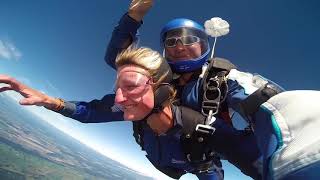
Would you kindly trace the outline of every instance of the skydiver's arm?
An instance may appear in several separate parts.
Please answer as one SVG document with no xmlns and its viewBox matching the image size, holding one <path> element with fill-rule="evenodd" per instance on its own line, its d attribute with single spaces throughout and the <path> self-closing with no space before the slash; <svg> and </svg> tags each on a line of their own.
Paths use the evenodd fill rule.
<svg viewBox="0 0 320 180">
<path fill-rule="evenodd" d="M 115 61 L 116 57 L 119 53 L 127 48 L 133 43 L 137 42 L 139 36 L 137 32 L 142 23 L 138 22 L 132 18 L 127 13 L 123 15 L 118 24 L 114 29 L 112 35 L 111 39 L 108 45 L 105 56 L 105 60 L 108 65 L 115 69 Z"/>
<path fill-rule="evenodd" d="M 122 121 L 123 119 L 123 113 L 118 107 L 114 105 L 114 99 L 115 95 L 113 94 L 109 94 L 105 96 L 100 100 L 94 100 L 89 102 L 73 101 L 68 101 L 64 102 L 64 107 L 59 111 L 55 111 L 63 115 L 79 121 L 83 123 L 97 123 L 101 122 Z"/>
<path fill-rule="evenodd" d="M 50 110 L 60 113 L 65 116 L 72 118 L 84 123 L 95 123 L 100 122 L 119 121 L 123 120 L 123 114 L 120 109 L 114 106 L 114 102 L 115 94 L 110 94 L 105 96 L 100 100 L 94 100 L 90 102 L 66 102 L 62 99 L 49 96 L 20 82 L 13 78 L 7 75 L 0 75 L 0 84 L 4 84 L 4 86 L 0 88 L 0 92 L 9 91 L 14 91 L 21 94 L 25 98 L 23 98 L 18 102 L 22 105 L 31 105 L 42 106 Z"/>
<path fill-rule="evenodd" d="M 240 85 L 237 81 L 229 80 L 228 81 L 228 89 L 229 87 L 228 95 L 226 100 L 229 108 L 230 108 L 237 112 L 240 112 L 239 103 L 245 99 L 250 95 L 246 93 L 244 87 Z"/>
<path fill-rule="evenodd" d="M 105 56 L 105 61 L 106 61 L 108 65 L 115 69 L 115 61 L 117 54 L 126 49 L 132 44 L 137 42 L 138 40 L 138 36 L 139 36 L 137 32 L 142 23 L 142 19 L 152 6 L 153 4 L 153 0 L 132 0 L 132 1 L 129 7 L 128 13 L 124 14 L 120 20 L 117 26 L 114 28 L 111 39 L 107 48 L 107 50 Z"/>
<path fill-rule="evenodd" d="M 251 108 L 255 106 L 255 104 L 259 104 L 264 102 L 267 98 L 272 96 L 272 94 L 277 93 L 284 91 L 284 89 L 277 84 L 268 79 L 265 78 L 259 75 L 255 75 L 250 73 L 237 71 L 238 70 L 233 70 L 229 73 L 228 80 L 228 86 L 229 88 L 227 102 L 229 107 L 239 113 L 242 117 L 246 119 L 249 115 L 244 113 L 244 109 Z M 267 83 L 268 84 L 267 88 L 271 87 L 272 93 L 264 94 L 271 91 L 264 92 L 259 98 L 256 97 L 255 93 L 260 91 L 265 88 Z M 246 101 L 249 96 L 253 103 L 249 103 L 250 105 L 245 105 L 241 104 Z M 250 95 L 254 94 L 253 96 Z"/>
</svg>

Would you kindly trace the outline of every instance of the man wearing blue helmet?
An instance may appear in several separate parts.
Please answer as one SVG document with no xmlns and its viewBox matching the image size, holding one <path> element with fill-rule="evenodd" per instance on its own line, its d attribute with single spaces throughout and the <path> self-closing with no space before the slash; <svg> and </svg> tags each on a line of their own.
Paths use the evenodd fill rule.
<svg viewBox="0 0 320 180">
<path fill-rule="evenodd" d="M 189 107 L 200 112 L 202 111 L 201 101 L 202 82 L 199 78 L 202 67 L 208 60 L 209 48 L 208 37 L 202 26 L 192 20 L 184 19 L 175 19 L 167 24 L 161 32 L 161 44 L 164 49 L 163 53 L 170 65 L 173 71 L 179 77 L 173 82 L 178 90 L 177 96 L 182 98 L 180 98 L 179 104 Z M 257 161 L 260 155 L 255 139 L 252 133 L 248 133 L 248 131 L 242 131 L 234 129 L 231 125 L 230 118 L 227 111 L 220 111 L 214 124 L 215 128 L 223 131 L 226 135 L 220 137 L 215 140 L 210 140 L 210 146 L 216 151 L 221 154 L 230 162 L 242 170 L 245 174 L 250 176 L 255 179 L 261 178 L 257 166 Z M 105 60 L 111 67 L 115 67 L 115 58 L 118 53 L 125 49 L 131 44 L 138 40 L 137 31 L 141 24 L 142 18 L 152 5 L 153 1 L 147 0 L 137 1 L 133 0 L 127 13 L 123 16 L 115 28 L 106 53 Z M 216 179 L 220 176 L 216 173 L 212 173 L 212 169 L 206 169 L 196 173 L 200 179 Z M 204 166 L 206 161 L 200 160 L 196 158 L 191 158 L 191 163 Z M 161 165 L 151 161 L 158 169 L 172 177 L 169 171 L 161 169 Z M 134 128 L 134 137 L 140 137 L 144 134 L 139 132 L 138 128 Z M 185 154 L 190 154 L 190 146 L 186 145 Z M 237 91 L 232 91 L 235 95 L 231 100 L 237 100 Z M 241 148 L 237 149 L 233 148 L 235 144 L 242 144 Z M 221 167 L 221 163 L 216 161 L 216 165 Z M 224 104 L 223 110 L 229 109 Z M 186 115 L 184 119 L 188 119 L 190 115 Z M 202 156 L 202 150 L 200 147 L 199 151 Z M 214 137 L 218 137 L 219 133 L 216 133 Z M 137 141 L 141 146 L 139 139 Z M 218 157 L 214 156 L 217 161 Z M 230 67 L 234 67 L 232 64 Z"/>
<path fill-rule="evenodd" d="M 204 31 L 203 27 L 197 23 L 189 19 L 179 18 L 171 21 L 165 25 L 161 32 L 161 44 L 164 49 L 164 55 L 171 66 L 172 70 L 177 73 L 181 73 L 190 72 L 201 69 L 202 65 L 207 62 L 210 49 L 209 47 L 208 38 L 207 34 Z"/>
<path fill-rule="evenodd" d="M 178 19 L 170 22 L 163 29 L 161 35 L 161 43 L 164 50 L 164 54 L 174 72 L 181 76 L 173 83 L 178 86 L 181 105 L 187 106 L 203 113 L 204 109 L 209 106 L 208 102 L 219 107 L 219 113 L 215 114 L 216 120 L 209 124 L 216 129 L 215 133 L 210 137 L 207 145 L 223 155 L 230 162 L 237 166 L 241 171 L 255 179 L 314 179 L 318 178 L 319 161 L 318 155 L 319 144 L 299 139 L 307 137 L 294 137 L 298 131 L 304 130 L 306 134 L 313 132 L 316 128 L 308 132 L 311 127 L 305 128 L 307 119 L 317 119 L 318 115 L 303 113 L 303 104 L 307 103 L 313 113 L 318 109 L 318 105 L 314 103 L 309 103 L 304 100 L 309 92 L 286 92 L 273 96 L 284 90 L 273 82 L 258 75 L 237 71 L 230 66 L 227 76 L 223 75 L 226 79 L 227 85 L 216 88 L 221 81 L 217 80 L 220 76 L 221 69 L 227 67 L 216 58 L 211 61 L 202 78 L 197 79 L 201 71 L 200 67 L 207 62 L 208 50 L 205 45 L 206 41 L 202 27 L 196 23 L 189 20 Z M 119 51 L 136 40 L 135 34 L 141 23 L 143 16 L 151 6 L 153 1 L 141 0 L 132 2 L 135 6 L 129 10 L 128 14 L 124 15 L 115 29 L 106 56 L 106 61 L 112 66 L 112 50 Z M 262 177 L 257 172 L 258 168 L 254 168 L 253 163 L 260 153 L 256 151 L 256 142 L 250 138 L 252 134 L 243 139 L 242 133 L 226 128 L 224 120 L 228 119 L 225 115 L 226 107 L 232 109 L 240 114 L 250 123 L 259 144 L 263 160 Z M 214 179 L 214 175 L 203 172 L 198 175 L 199 179 Z M 215 92 L 225 92 L 218 101 L 214 101 Z M 239 146 L 235 145 L 231 134 L 238 136 Z M 298 118 L 301 125 L 295 124 Z M 195 144 L 191 144 L 196 149 L 197 144 L 194 140 Z M 205 131 L 210 128 L 198 128 Z M 218 136 L 221 131 L 225 136 Z M 314 96 L 320 92 L 312 92 Z M 306 151 L 303 147 L 311 147 Z M 217 75 L 211 71 L 218 71 Z M 292 105 L 296 103 L 301 105 Z"/>
</svg>

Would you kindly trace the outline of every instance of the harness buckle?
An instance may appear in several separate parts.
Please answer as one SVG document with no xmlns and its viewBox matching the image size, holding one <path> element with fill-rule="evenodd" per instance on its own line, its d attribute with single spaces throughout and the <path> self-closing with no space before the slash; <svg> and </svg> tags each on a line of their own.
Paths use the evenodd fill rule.
<svg viewBox="0 0 320 180">
<path fill-rule="evenodd" d="M 197 132 L 199 132 L 211 135 L 215 132 L 216 129 L 213 127 L 209 125 L 199 124 L 197 124 L 196 129 Z"/>
<path fill-rule="evenodd" d="M 206 85 L 207 89 L 212 90 L 213 90 L 218 87 L 220 86 L 219 80 L 217 76 L 214 77 L 209 79 Z"/>
<path fill-rule="evenodd" d="M 219 106 L 220 102 L 211 100 L 204 100 L 202 103 L 202 107 L 201 111 L 203 115 L 208 116 L 210 112 L 211 111 L 212 111 L 212 115 L 214 115 L 218 113 Z"/>
<path fill-rule="evenodd" d="M 213 123 L 216 119 L 214 116 L 215 114 L 214 115 L 212 110 L 209 110 L 209 113 L 205 121 L 205 125 L 209 125 Z"/>
</svg>

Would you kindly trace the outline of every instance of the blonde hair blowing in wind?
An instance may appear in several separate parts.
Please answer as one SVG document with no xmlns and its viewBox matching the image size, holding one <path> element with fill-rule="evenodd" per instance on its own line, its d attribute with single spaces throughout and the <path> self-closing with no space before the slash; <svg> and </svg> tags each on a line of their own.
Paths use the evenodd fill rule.
<svg viewBox="0 0 320 180">
<path fill-rule="evenodd" d="M 129 47 L 118 55 L 115 63 L 117 68 L 118 68 L 124 65 L 135 65 L 140 67 L 146 70 L 150 74 L 153 79 L 154 84 L 166 83 L 170 83 L 171 79 L 166 78 L 172 74 L 172 73 L 170 68 L 166 61 L 158 52 L 153 50 L 149 48 L 142 47 L 138 48 Z"/>
</svg>

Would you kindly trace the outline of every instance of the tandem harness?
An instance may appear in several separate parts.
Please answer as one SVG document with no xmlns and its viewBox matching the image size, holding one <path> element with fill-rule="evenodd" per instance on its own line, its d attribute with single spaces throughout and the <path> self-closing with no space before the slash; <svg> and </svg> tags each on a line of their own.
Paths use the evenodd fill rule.
<svg viewBox="0 0 320 180">
<path fill-rule="evenodd" d="M 221 168 L 220 156 L 208 145 L 210 136 L 214 135 L 215 128 L 210 125 L 215 121 L 215 116 L 219 116 L 226 121 L 230 121 L 231 126 L 231 119 L 229 115 L 227 103 L 225 101 L 228 93 L 227 76 L 231 69 L 235 69 L 237 67 L 227 60 L 220 58 L 214 58 L 209 60 L 209 63 L 203 75 L 202 82 L 202 90 L 200 87 L 200 94 L 202 94 L 202 100 L 200 96 L 201 113 L 198 112 L 183 106 L 178 106 L 181 112 L 182 126 L 182 133 L 180 139 L 182 148 L 186 156 L 186 158 L 195 169 L 192 173 L 196 173 L 209 171 L 212 166 L 217 166 L 217 168 Z M 269 85 L 259 89 L 259 91 L 252 94 L 244 101 L 239 104 L 244 113 L 249 115 L 255 112 L 260 105 L 274 95 L 278 93 L 278 91 L 269 90 Z M 133 135 L 136 141 L 144 151 L 143 132 L 143 127 L 147 125 L 145 120 L 133 121 Z M 171 167 L 160 167 L 154 163 L 155 167 L 167 175 L 175 179 L 179 179 L 182 175 L 186 173 L 184 170 L 178 169 Z M 263 94 L 262 98 L 259 94 Z"/>
<path fill-rule="evenodd" d="M 226 76 L 230 70 L 236 67 L 227 60 L 220 58 L 216 58 L 214 59 L 210 59 L 202 80 L 203 88 L 201 91 L 203 94 L 202 108 L 201 113 L 195 111 L 186 107 L 179 106 L 181 113 L 181 117 L 183 125 L 182 128 L 181 142 L 182 148 L 186 156 L 186 158 L 189 162 L 195 168 L 195 172 L 204 172 L 209 170 L 213 166 L 218 165 L 217 168 L 221 167 L 220 157 L 211 149 L 207 147 L 208 138 L 214 133 L 215 129 L 209 125 L 211 120 L 218 112 L 220 107 L 220 103 L 224 101 L 226 97 L 228 89 L 226 80 Z M 144 151 L 143 144 L 143 128 L 146 124 L 145 120 L 133 122 L 133 135 L 136 141 Z M 153 165 L 158 169 L 169 176 L 176 179 L 187 172 L 176 169 L 170 167 L 164 168 Z"/>
<path fill-rule="evenodd" d="M 215 115 L 221 116 L 224 119 L 230 119 L 228 111 L 224 102 L 226 98 L 228 90 L 227 81 L 226 77 L 230 70 L 237 68 L 226 59 L 219 58 L 209 59 L 209 63 L 203 75 L 202 82 L 202 87 L 201 94 L 203 94 L 201 104 L 201 113 L 182 106 L 180 107 L 182 116 L 182 134 L 180 139 L 182 147 L 190 164 L 192 164 L 196 172 L 205 172 L 215 165 L 221 167 L 220 157 L 212 148 L 210 145 L 210 137 L 215 133 L 215 128 L 211 126 L 215 119 Z M 227 113 L 228 117 L 221 115 L 222 111 Z M 223 180 L 223 173 L 222 178 Z"/>
</svg>

